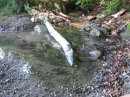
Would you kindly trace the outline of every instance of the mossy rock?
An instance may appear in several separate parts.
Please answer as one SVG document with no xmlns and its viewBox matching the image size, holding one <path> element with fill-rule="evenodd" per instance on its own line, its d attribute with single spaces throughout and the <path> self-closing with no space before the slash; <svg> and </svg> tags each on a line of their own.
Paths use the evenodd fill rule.
<svg viewBox="0 0 130 97">
<path fill-rule="evenodd" d="M 101 34 L 101 32 L 97 29 L 93 28 L 95 29 L 93 29 L 90 31 L 90 35 L 99 37 Z"/>
</svg>

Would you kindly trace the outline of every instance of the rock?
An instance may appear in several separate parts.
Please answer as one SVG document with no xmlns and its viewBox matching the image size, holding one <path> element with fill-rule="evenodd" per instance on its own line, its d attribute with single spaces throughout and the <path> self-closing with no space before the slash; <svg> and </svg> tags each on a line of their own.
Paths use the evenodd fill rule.
<svg viewBox="0 0 130 97">
<path fill-rule="evenodd" d="M 36 25 L 34 28 L 35 33 L 39 35 L 39 34 L 43 33 L 47 33 L 48 32 L 47 28 L 43 25 Z"/>
<path fill-rule="evenodd" d="M 104 28 L 98 28 L 98 30 L 102 33 L 100 34 L 105 35 L 107 32 L 108 31 Z"/>
<path fill-rule="evenodd" d="M 37 22 L 38 20 L 34 17 L 32 17 L 31 20 L 33 22 Z"/>
<path fill-rule="evenodd" d="M 129 22 L 126 26 L 126 30 L 122 33 L 120 34 L 122 38 L 122 40 L 128 41 L 129 39 L 130 41 L 130 24 Z"/>
<path fill-rule="evenodd" d="M 101 52 L 99 51 L 92 51 L 88 53 L 91 54 L 89 55 L 95 58 L 99 58 L 101 56 Z"/>
<path fill-rule="evenodd" d="M 81 27 L 82 31 L 84 28 L 90 28 L 91 26 L 92 25 L 88 22 L 84 22 L 82 26 Z"/>
<path fill-rule="evenodd" d="M 98 29 L 94 28 L 90 31 L 90 35 L 99 37 L 101 34 L 101 33 Z"/>
<path fill-rule="evenodd" d="M 43 47 L 41 43 L 37 43 L 36 46 L 37 51 L 38 50 L 43 49 Z"/>
<path fill-rule="evenodd" d="M 97 58 L 89 56 L 90 57 L 78 57 L 79 60 L 83 62 L 96 61 L 97 59 Z"/>
</svg>

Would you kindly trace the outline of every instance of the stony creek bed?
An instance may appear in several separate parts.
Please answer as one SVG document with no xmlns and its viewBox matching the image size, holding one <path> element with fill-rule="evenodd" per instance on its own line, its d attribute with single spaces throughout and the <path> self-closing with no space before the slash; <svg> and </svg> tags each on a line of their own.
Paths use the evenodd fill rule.
<svg viewBox="0 0 130 97">
<path fill-rule="evenodd" d="M 35 95 L 62 95 L 71 95 L 69 88 L 73 87 L 72 91 L 78 92 L 77 88 L 80 87 L 84 87 L 88 84 L 85 82 L 89 82 L 95 74 L 94 75 L 94 71 L 97 71 L 101 65 L 101 63 L 99 60 L 98 64 L 96 61 L 92 62 L 87 62 L 77 61 L 76 65 L 75 66 L 77 67 L 71 67 L 67 62 L 65 58 L 56 50 L 47 45 L 47 46 L 44 47 L 39 43 L 42 42 L 40 37 L 39 36 L 35 36 L 35 37 L 29 32 L 27 33 L 1 33 L 0 37 L 1 41 L 1 48 L 4 52 L 5 53 L 5 57 L 1 62 L 1 94 L 3 97 L 8 96 L 13 96 L 11 97 L 18 96 L 23 96 L 25 93 L 28 97 L 29 96 L 35 97 Z M 9 55 L 12 50 L 12 52 L 10 56 L 12 59 L 8 59 Z M 35 91 L 35 88 L 37 88 L 37 91 Z M 46 50 L 50 50 L 51 51 L 46 51 Z M 47 94 L 45 93 L 43 92 L 47 92 Z M 75 95 L 77 95 L 76 92 Z M 48 53 L 50 54 L 45 54 Z"/>
<path fill-rule="evenodd" d="M 12 31 L 4 33 L 0 33 L 0 47 L 1 51 L 0 52 L 1 56 L 0 63 L 0 93 L 1 97 L 118 97 L 124 94 L 130 93 L 130 74 L 129 53 L 130 45 L 129 41 L 125 41 L 118 36 L 111 37 L 109 34 L 104 37 L 96 38 L 92 38 L 87 37 L 86 33 L 82 33 L 78 32 L 79 28 L 68 28 L 62 27 L 64 28 L 58 30 L 68 41 L 72 43 L 72 47 L 74 51 L 75 62 L 73 67 L 70 66 L 66 60 L 59 51 L 51 47 L 49 43 L 44 36 L 40 35 L 35 35 L 33 30 L 26 32 L 21 32 L 17 33 Z M 99 59 L 95 60 L 90 58 L 83 53 L 95 48 L 102 51 L 102 55 Z M 2 60 L 2 52 L 6 53 Z"/>
</svg>

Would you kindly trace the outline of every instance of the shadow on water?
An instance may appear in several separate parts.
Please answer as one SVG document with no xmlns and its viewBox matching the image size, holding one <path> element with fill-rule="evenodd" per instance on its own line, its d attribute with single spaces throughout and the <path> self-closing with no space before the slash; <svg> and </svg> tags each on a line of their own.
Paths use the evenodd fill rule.
<svg viewBox="0 0 130 97">
<path fill-rule="evenodd" d="M 60 86 L 64 86 L 71 87 L 75 84 L 81 86 L 83 86 L 89 82 L 94 76 L 96 71 L 100 68 L 101 64 L 101 62 L 95 61 L 85 61 L 83 62 L 79 60 L 78 59 L 76 55 L 74 65 L 73 67 L 70 66 L 64 56 L 57 50 L 51 47 L 51 46 L 48 41 L 41 36 L 37 36 L 33 34 L 32 35 L 32 32 L 25 33 L 27 32 L 21 33 L 1 33 L 0 36 L 0 46 L 4 48 L 5 52 L 6 51 L 12 50 L 17 51 L 25 55 L 25 59 L 28 61 L 31 66 L 32 76 L 42 81 L 43 81 L 44 85 L 48 87 L 49 88 L 56 90 L 59 89 Z M 74 49 L 80 45 L 81 45 L 80 34 L 77 33 L 78 29 L 76 28 L 64 28 L 66 27 L 57 30 L 71 43 L 72 43 L 73 49 Z M 74 51 L 75 54 L 78 51 Z"/>
</svg>

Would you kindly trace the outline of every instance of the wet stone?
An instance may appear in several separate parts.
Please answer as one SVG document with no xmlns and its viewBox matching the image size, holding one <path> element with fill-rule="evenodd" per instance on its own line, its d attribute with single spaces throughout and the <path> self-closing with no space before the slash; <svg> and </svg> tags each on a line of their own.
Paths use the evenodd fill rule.
<svg viewBox="0 0 130 97">
<path fill-rule="evenodd" d="M 93 28 L 90 32 L 90 36 L 91 35 L 95 37 L 97 36 L 98 38 L 101 34 L 101 32 L 97 29 Z"/>
<path fill-rule="evenodd" d="M 100 31 L 102 35 L 106 35 L 107 32 L 105 28 L 98 28 L 99 32 Z"/>
</svg>

